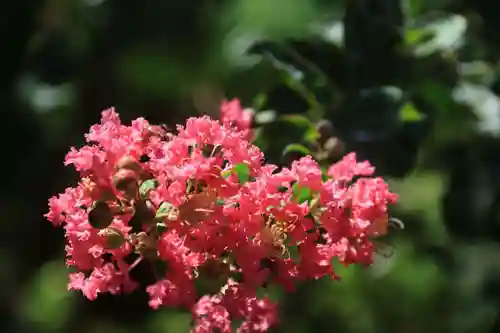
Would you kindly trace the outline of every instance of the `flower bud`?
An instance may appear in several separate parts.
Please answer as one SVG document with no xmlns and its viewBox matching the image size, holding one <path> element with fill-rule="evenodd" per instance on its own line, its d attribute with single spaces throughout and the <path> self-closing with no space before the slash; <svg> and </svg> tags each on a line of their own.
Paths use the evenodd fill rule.
<svg viewBox="0 0 500 333">
<path fill-rule="evenodd" d="M 154 262 L 158 257 L 158 241 L 151 235 L 144 233 L 146 232 L 142 232 L 137 235 L 137 241 L 135 245 L 136 250 L 141 256 L 150 261 Z"/>
<path fill-rule="evenodd" d="M 322 145 L 323 144 L 334 134 L 334 129 L 333 125 L 330 120 L 325 119 L 321 119 L 316 125 L 316 129 L 318 132 L 320 136 L 319 141 Z"/>
<path fill-rule="evenodd" d="M 113 178 L 113 183 L 117 190 L 123 193 L 125 197 L 131 199 L 136 197 L 138 193 L 138 177 L 136 172 L 132 170 L 128 169 L 121 169 L 116 172 Z"/>
<path fill-rule="evenodd" d="M 107 227 L 112 223 L 113 219 L 113 215 L 111 210 L 107 203 L 103 201 L 97 201 L 93 206 L 88 215 L 89 224 L 93 227 L 97 229 L 103 229 Z"/>
<path fill-rule="evenodd" d="M 328 153 L 328 157 L 332 159 L 335 159 L 340 157 L 344 153 L 345 147 L 343 143 L 339 138 L 335 137 L 330 137 L 324 144 L 324 150 Z"/>
<path fill-rule="evenodd" d="M 139 162 L 134 158 L 130 156 L 125 156 L 118 160 L 118 161 L 115 166 L 117 171 L 118 170 L 125 169 L 132 170 L 139 174 L 142 172 L 142 168 Z"/>
<path fill-rule="evenodd" d="M 104 229 L 99 232 L 99 235 L 104 236 L 106 239 L 106 248 L 109 249 L 115 249 L 119 248 L 124 244 L 125 240 L 123 233 L 119 230 L 113 227 L 109 227 L 105 229 Z"/>
<path fill-rule="evenodd" d="M 136 202 L 135 207 L 135 212 L 134 216 L 138 218 L 138 220 L 142 223 L 148 223 L 153 221 L 155 217 L 156 211 L 156 210 L 153 204 L 150 200 L 140 200 Z"/>
</svg>

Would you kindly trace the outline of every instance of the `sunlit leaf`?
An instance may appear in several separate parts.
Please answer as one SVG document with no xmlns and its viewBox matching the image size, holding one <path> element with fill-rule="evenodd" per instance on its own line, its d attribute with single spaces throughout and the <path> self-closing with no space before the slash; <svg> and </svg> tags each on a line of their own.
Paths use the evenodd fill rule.
<svg viewBox="0 0 500 333">
<path fill-rule="evenodd" d="M 141 185 L 139 189 L 140 194 L 142 198 L 147 198 L 149 194 L 150 191 L 154 189 L 158 186 L 158 183 L 156 179 L 150 179 L 145 181 L 141 184 Z"/>
<path fill-rule="evenodd" d="M 291 144 L 287 146 L 286 146 L 283 152 L 283 156 L 287 155 L 291 153 L 295 153 L 303 156 L 308 155 L 312 155 L 312 152 L 306 147 L 300 144 Z"/>
<path fill-rule="evenodd" d="M 425 115 L 419 112 L 416 108 L 413 103 L 409 102 L 404 104 L 401 108 L 399 112 L 399 118 L 401 122 L 406 123 L 422 121 L 425 117 Z"/>
<path fill-rule="evenodd" d="M 272 110 L 264 110 L 266 111 L 261 111 L 256 113 L 254 117 L 254 122 L 258 125 L 266 124 L 271 122 L 275 120 L 277 116 L 277 115 L 276 111 Z"/>
<path fill-rule="evenodd" d="M 156 213 L 156 214 L 155 218 L 160 219 L 167 217 L 174 217 L 171 215 L 176 209 L 176 207 L 170 203 L 168 202 L 164 202 L 162 203 L 161 203 Z"/>
<path fill-rule="evenodd" d="M 414 50 L 417 56 L 425 56 L 440 51 L 456 51 L 464 44 L 464 35 L 467 29 L 468 23 L 464 17 L 460 15 L 450 15 L 433 22 L 427 25 L 425 29 L 436 35 L 434 37 L 425 42 L 421 42 Z"/>
<path fill-rule="evenodd" d="M 232 170 L 237 176 L 238 178 L 238 182 L 241 184 L 243 184 L 249 180 L 250 176 L 250 169 L 248 165 L 244 163 L 240 163 L 240 164 L 235 165 Z"/>
<path fill-rule="evenodd" d="M 405 32 L 405 39 L 406 45 L 412 47 L 418 45 L 422 43 L 429 42 L 435 35 L 435 33 L 431 30 L 430 30 L 423 28 L 419 28 L 415 29 L 410 29 Z"/>
<path fill-rule="evenodd" d="M 300 185 L 301 184 L 296 183 L 293 187 L 293 196 L 295 200 L 299 203 L 302 203 L 309 200 L 313 199 L 313 193 L 311 189 L 309 187 Z"/>
</svg>

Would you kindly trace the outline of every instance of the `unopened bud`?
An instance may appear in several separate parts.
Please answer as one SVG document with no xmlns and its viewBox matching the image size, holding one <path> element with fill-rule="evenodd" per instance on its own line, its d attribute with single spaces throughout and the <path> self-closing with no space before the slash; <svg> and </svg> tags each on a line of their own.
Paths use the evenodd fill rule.
<svg viewBox="0 0 500 333">
<path fill-rule="evenodd" d="M 103 201 L 97 201 L 94 205 L 90 211 L 88 217 L 89 224 L 93 227 L 97 229 L 103 229 L 107 227 L 112 223 L 113 219 L 113 215 L 111 210 L 107 203 Z"/>
<path fill-rule="evenodd" d="M 85 194 L 91 198 L 96 201 L 103 201 L 114 200 L 115 196 L 111 188 L 107 187 L 102 187 L 100 186 L 89 178 L 86 177 L 81 180 L 81 185 Z"/>
<path fill-rule="evenodd" d="M 165 125 L 150 125 L 148 129 L 145 138 L 145 140 L 149 140 L 150 138 L 155 137 L 165 140 L 169 139 L 168 138 L 168 134 L 169 128 Z"/>
<path fill-rule="evenodd" d="M 316 129 L 320 135 L 319 140 L 320 143 L 323 144 L 334 134 L 334 129 L 333 125 L 330 120 L 325 119 L 321 119 L 316 125 Z"/>
<path fill-rule="evenodd" d="M 126 197 L 131 199 L 136 197 L 138 193 L 138 177 L 136 172 L 132 170 L 128 169 L 121 169 L 113 176 L 113 183 L 117 190 L 123 193 Z"/>
<path fill-rule="evenodd" d="M 152 261 L 156 260 L 158 256 L 157 241 L 154 237 L 144 232 L 141 232 L 136 235 L 136 239 L 135 246 L 137 252 L 146 259 Z"/>
<path fill-rule="evenodd" d="M 104 229 L 99 232 L 99 235 L 104 236 L 106 239 L 106 247 L 109 249 L 115 249 L 119 248 L 123 245 L 125 241 L 125 237 L 121 231 L 117 229 L 112 227 L 107 227 L 109 228 Z"/>
<path fill-rule="evenodd" d="M 324 144 L 324 150 L 329 153 L 328 154 L 329 158 L 330 158 L 334 159 L 339 157 L 344 153 L 345 147 L 343 143 L 339 138 L 335 137 L 330 137 Z"/>
<path fill-rule="evenodd" d="M 132 170 L 139 174 L 142 172 L 142 168 L 139 162 L 134 158 L 130 156 L 124 156 L 117 162 L 115 166 L 117 171 L 118 170 L 125 169 Z"/>
<path fill-rule="evenodd" d="M 153 221 L 156 213 L 155 205 L 154 207 L 153 203 L 149 200 L 140 200 L 136 202 L 135 207 L 135 215 L 141 223 L 148 223 Z"/>
</svg>

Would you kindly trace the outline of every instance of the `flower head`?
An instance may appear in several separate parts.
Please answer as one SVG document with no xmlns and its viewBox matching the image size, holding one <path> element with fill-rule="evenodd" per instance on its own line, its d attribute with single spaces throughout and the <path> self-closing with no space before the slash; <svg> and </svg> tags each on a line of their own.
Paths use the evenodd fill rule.
<svg viewBox="0 0 500 333">
<path fill-rule="evenodd" d="M 292 290 L 297 282 L 327 276 L 338 278 L 331 265 L 334 258 L 345 264 L 370 264 L 374 249 L 371 238 L 383 233 L 387 225 L 387 206 L 398 200 L 382 179 L 371 177 L 375 169 L 367 162 L 357 162 L 353 152 L 327 170 L 330 178 L 325 181 L 320 166 L 309 156 L 293 162 L 290 169 L 264 163 L 263 153 L 249 141 L 250 115 L 242 110 L 238 100 L 223 103 L 221 122 L 207 117 L 189 118 L 184 126 L 177 126 L 177 135 L 166 133 L 161 126 L 152 126 L 140 117 L 129 126 L 123 125 L 114 109 L 104 110 L 100 124 L 92 126 L 86 137 L 88 144 L 80 149 L 71 148 L 64 163 L 73 165 L 82 175 L 77 185 L 49 199 L 48 221 L 65 229 L 67 264 L 79 271 L 70 275 L 68 289 L 79 290 L 91 300 L 103 293 L 115 294 L 133 291 L 139 285 L 129 275 L 140 261 L 149 264 L 156 282 L 147 287 L 150 307 L 172 306 L 189 308 L 193 314 L 194 332 L 211 332 L 215 328 L 222 332 L 230 332 L 230 319 L 242 320 L 238 332 L 264 332 L 277 323 L 276 306 L 267 299 L 256 297 L 257 288 L 271 283 L 281 285 L 287 290 Z M 355 176 L 366 176 L 354 181 Z"/>
</svg>

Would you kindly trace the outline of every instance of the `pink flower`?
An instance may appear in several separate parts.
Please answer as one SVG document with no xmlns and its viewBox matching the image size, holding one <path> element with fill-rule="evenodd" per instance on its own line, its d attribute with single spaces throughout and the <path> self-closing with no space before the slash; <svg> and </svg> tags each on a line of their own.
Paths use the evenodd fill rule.
<svg viewBox="0 0 500 333">
<path fill-rule="evenodd" d="M 103 293 L 127 293 L 137 288 L 138 283 L 130 278 L 130 273 L 140 261 L 149 264 L 155 281 L 146 288 L 152 309 L 166 306 L 187 308 L 193 313 L 193 332 L 231 332 L 231 320 L 242 320 L 237 332 L 264 332 L 278 323 L 276 305 L 265 298 L 256 298 L 257 289 L 266 284 L 276 284 L 291 292 L 299 281 L 329 276 L 338 279 L 331 266 L 334 259 L 346 265 L 371 263 L 374 247 L 370 238 L 387 232 L 388 206 L 398 201 L 382 178 L 372 177 L 375 169 L 367 162 L 358 162 L 353 152 L 327 170 L 331 179 L 326 180 L 318 163 L 308 156 L 293 162 L 290 169 L 264 163 L 263 153 L 250 142 L 251 113 L 242 109 L 237 99 L 221 106 L 221 122 L 205 116 L 187 119 L 185 126 L 178 126 L 176 135 L 166 132 L 163 127 L 151 125 L 143 118 L 136 119 L 130 126 L 123 125 L 114 109 L 103 111 L 100 124 L 92 126 L 86 137 L 88 144 L 80 149 L 72 148 L 66 157 L 65 164 L 72 164 L 81 175 L 81 182 L 49 200 L 49 212 L 45 215 L 52 225 L 64 227 L 66 240 L 66 263 L 78 271 L 69 275 L 68 289 L 81 291 L 91 301 Z M 199 292 L 200 279 L 213 287 L 208 295 Z M 354 181 L 357 176 L 366 177 Z"/>
<path fill-rule="evenodd" d="M 356 153 L 349 153 L 340 161 L 332 165 L 328 170 L 327 174 L 335 180 L 348 181 L 352 180 L 356 176 L 370 176 L 374 174 L 375 169 L 368 161 L 358 162 L 356 160 Z"/>
<path fill-rule="evenodd" d="M 226 308 L 222 305 L 219 297 L 215 296 L 210 297 L 205 295 L 201 298 L 193 308 L 194 326 L 192 333 L 210 333 L 217 329 L 222 333 L 230 333 L 232 332 L 230 324 L 231 324 L 230 315 Z"/>
<path fill-rule="evenodd" d="M 253 136 L 251 129 L 253 114 L 250 110 L 244 110 L 241 106 L 240 102 L 237 98 L 232 100 L 223 102 L 220 109 L 220 119 L 223 124 L 228 124 L 233 126 L 239 130 L 244 132 L 246 140 L 251 140 Z"/>
</svg>

